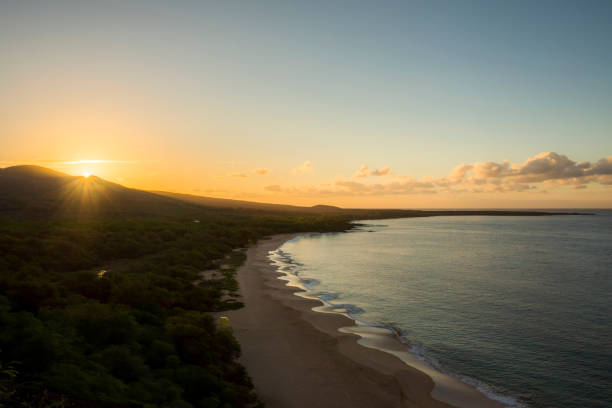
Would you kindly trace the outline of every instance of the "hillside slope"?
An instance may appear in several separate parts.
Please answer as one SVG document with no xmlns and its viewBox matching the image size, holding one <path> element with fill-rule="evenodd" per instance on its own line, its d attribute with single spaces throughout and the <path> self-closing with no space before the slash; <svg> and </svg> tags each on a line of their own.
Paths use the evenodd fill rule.
<svg viewBox="0 0 612 408">
<path fill-rule="evenodd" d="M 316 205 L 311 207 L 277 204 L 253 202 L 240 200 L 215 198 L 186 194 L 158 191 L 153 191 L 153 193 L 207 207 L 220 208 L 225 208 L 249 210 L 292 212 L 309 213 L 307 212 L 322 213 L 331 213 L 343 211 L 340 207 L 324 205 Z"/>
<path fill-rule="evenodd" d="M 149 192 L 128 188 L 94 176 L 87 177 L 73 176 L 42 167 L 41 166 L 17 166 L 0 169 L 0 214 L 11 216 L 66 218 L 108 215 L 156 215 L 185 213 L 198 209 L 195 205 Z"/>
</svg>

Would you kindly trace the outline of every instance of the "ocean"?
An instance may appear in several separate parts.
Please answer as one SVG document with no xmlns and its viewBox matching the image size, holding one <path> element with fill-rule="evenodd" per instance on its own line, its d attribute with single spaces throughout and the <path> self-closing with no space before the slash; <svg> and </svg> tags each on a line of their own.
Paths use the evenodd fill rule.
<svg viewBox="0 0 612 408">
<path fill-rule="evenodd" d="M 398 339 L 411 345 L 411 352 L 437 370 L 475 386 L 485 394 L 511 407 L 612 407 L 612 211 L 590 211 L 594 216 L 501 217 L 497 216 L 448 216 L 367 221 L 351 232 L 330 234 L 309 234 L 287 242 L 270 256 L 298 278 L 308 292 L 361 323 L 393 329 L 400 335 Z"/>
</svg>

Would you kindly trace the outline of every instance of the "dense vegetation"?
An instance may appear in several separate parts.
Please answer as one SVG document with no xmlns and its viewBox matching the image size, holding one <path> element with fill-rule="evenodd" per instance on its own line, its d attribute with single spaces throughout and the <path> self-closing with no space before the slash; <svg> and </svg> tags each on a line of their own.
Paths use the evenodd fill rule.
<svg viewBox="0 0 612 408">
<path fill-rule="evenodd" d="M 240 306 L 233 298 L 222 295 L 236 291 L 232 270 L 225 271 L 226 279 L 204 281 L 197 285 L 199 271 L 218 268 L 221 262 L 240 264 L 242 253 L 233 250 L 247 245 L 261 236 L 277 232 L 308 230 L 339 230 L 347 227 L 346 218 L 321 216 L 212 213 L 200 215 L 197 222 L 190 218 L 131 218 L 79 221 L 4 221 L 0 228 L 0 359 L 2 366 L 0 397 L 14 405 L 18 402 L 38 406 L 46 400 L 56 402 L 64 398 L 66 406 L 92 406 L 90 400 L 111 406 L 230 407 L 250 406 L 256 403 L 250 380 L 244 370 L 235 360 L 241 350 L 229 331 L 218 328 L 210 313 Z"/>
<path fill-rule="evenodd" d="M 0 407 L 248 407 L 259 405 L 247 372 L 235 361 L 241 350 L 230 331 L 217 326 L 213 312 L 240 307 L 234 272 L 245 256 L 240 249 L 267 235 L 285 232 L 316 231 L 341 231 L 351 227 L 350 220 L 449 214 L 453 213 L 388 210 L 345 210 L 328 206 L 303 207 L 281 206 L 156 194 L 130 189 L 96 178 L 89 180 L 32 166 L 19 166 L 0 170 Z M 202 271 L 217 270 L 216 279 L 208 278 Z M 457 213 L 465 215 L 489 212 Z"/>
</svg>

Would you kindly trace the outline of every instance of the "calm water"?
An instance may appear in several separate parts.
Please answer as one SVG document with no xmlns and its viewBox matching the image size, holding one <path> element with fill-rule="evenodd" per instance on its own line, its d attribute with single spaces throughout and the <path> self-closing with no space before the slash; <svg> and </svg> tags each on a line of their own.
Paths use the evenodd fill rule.
<svg viewBox="0 0 612 408">
<path fill-rule="evenodd" d="M 546 407 L 612 407 L 612 212 L 600 212 L 595 216 L 511 217 L 440 217 L 368 221 L 363 223 L 373 224 L 351 233 L 314 235 L 286 243 L 278 252 L 292 263 L 294 271 L 303 279 L 313 279 L 311 289 L 334 304 L 348 308 L 354 318 L 376 325 L 392 325 L 401 329 L 414 352 L 442 370 L 479 386 L 488 393 L 502 399 L 510 406 Z"/>
</svg>

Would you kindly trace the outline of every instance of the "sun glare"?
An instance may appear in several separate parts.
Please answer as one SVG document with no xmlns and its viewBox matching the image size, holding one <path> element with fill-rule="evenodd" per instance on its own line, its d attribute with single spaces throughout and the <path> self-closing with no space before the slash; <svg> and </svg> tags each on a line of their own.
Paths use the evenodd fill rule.
<svg viewBox="0 0 612 408">
<path fill-rule="evenodd" d="M 82 175 L 83 175 L 83 177 L 87 178 L 92 174 L 88 172 L 84 172 Z"/>
</svg>

